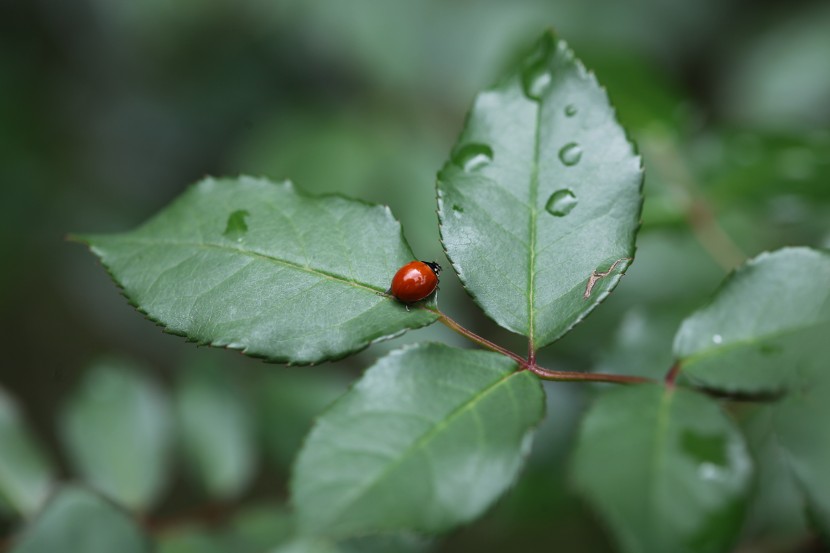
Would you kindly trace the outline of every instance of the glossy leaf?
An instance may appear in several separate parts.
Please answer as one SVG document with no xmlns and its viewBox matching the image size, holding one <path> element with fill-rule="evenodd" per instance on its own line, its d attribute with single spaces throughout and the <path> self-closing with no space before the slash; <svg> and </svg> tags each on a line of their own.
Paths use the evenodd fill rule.
<svg viewBox="0 0 830 553">
<path fill-rule="evenodd" d="M 734 272 L 725 282 L 710 303 L 686 319 L 675 337 L 674 352 L 681 364 L 683 374 L 697 383 L 717 389 L 753 391 L 782 388 L 797 381 L 804 365 L 814 363 L 816 359 L 826 359 L 830 353 L 830 271 L 830 252 L 805 248 L 786 248 L 775 252 L 761 254 Z"/>
<path fill-rule="evenodd" d="M 751 481 L 751 462 L 739 432 L 713 401 L 693 392 L 653 385 L 640 385 L 609 392 L 601 396 L 589 412 L 582 426 L 573 461 L 574 475 L 578 487 L 610 527 L 624 551 L 632 553 L 681 553 L 726 551 L 740 526 L 743 503 Z"/>
<path fill-rule="evenodd" d="M 154 384 L 140 370 L 120 361 L 110 360 L 95 365 L 86 373 L 80 385 L 70 397 L 61 417 L 59 430 L 74 466 L 91 486 L 130 509 L 144 510 L 157 499 L 167 478 L 169 449 L 171 444 L 171 414 L 167 399 Z"/>
<path fill-rule="evenodd" d="M 296 462 L 292 490 L 301 532 L 342 536 L 382 531 L 409 530 L 436 532 L 476 518 L 513 482 L 530 445 L 533 428 L 540 419 L 544 409 L 544 397 L 537 378 L 529 371 L 515 372 L 516 365 L 507 358 L 488 352 L 461 350 L 438 344 L 426 344 L 394 351 L 368 370 L 361 380 L 317 421 Z"/>
<path fill-rule="evenodd" d="M 504 328 L 528 336 L 537 349 L 554 341 L 589 313 L 614 288 L 634 254 L 634 241 L 641 209 L 642 162 L 617 122 L 605 92 L 562 41 L 547 33 L 515 71 L 496 86 L 478 95 L 451 158 L 438 175 L 438 202 L 443 244 L 462 282 L 486 313 Z"/>
<path fill-rule="evenodd" d="M 48 494 L 54 479 L 54 472 L 50 462 L 28 429 L 15 402 L 0 387 L 0 497 L 21 514 L 31 515 L 42 505 Z"/>
<path fill-rule="evenodd" d="M 262 179 L 244 178 L 220 180 L 207 179 L 192 188 L 143 226 L 127 234 L 80 236 L 100 258 L 133 304 L 168 331 L 202 344 L 226 347 L 274 361 L 304 364 L 342 357 L 375 342 L 433 322 L 437 315 L 424 309 L 407 310 L 398 302 L 383 295 L 397 269 L 414 257 L 389 209 L 335 196 L 309 197 L 298 192 L 289 182 L 277 184 Z"/>
<path fill-rule="evenodd" d="M 45 511 L 26 529 L 13 548 L 10 553 L 52 553 L 66 551 L 89 553 L 149 553 L 151 549 L 148 542 L 136 525 L 126 514 L 102 498 L 86 490 L 70 486 L 63 489 L 48 505 Z"/>
<path fill-rule="evenodd" d="M 241 388 L 227 373 L 216 367 L 194 366 L 185 371 L 176 396 L 176 403 L 182 447 L 197 476 L 210 494 L 223 499 L 235 496 L 248 484 L 255 468 L 254 429 L 252 416 Z"/>
</svg>

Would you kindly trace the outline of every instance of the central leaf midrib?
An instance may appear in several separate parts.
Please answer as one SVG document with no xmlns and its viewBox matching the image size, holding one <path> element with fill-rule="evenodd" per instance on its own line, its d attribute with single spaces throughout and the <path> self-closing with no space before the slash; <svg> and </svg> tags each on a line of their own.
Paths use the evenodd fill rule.
<svg viewBox="0 0 830 553">
<path fill-rule="evenodd" d="M 537 230 L 537 213 L 539 178 L 540 139 L 541 129 L 541 116 L 542 108 L 540 99 L 536 104 L 536 118 L 535 122 L 533 162 L 529 187 L 530 224 L 529 233 L 529 252 L 528 283 L 529 287 L 528 294 L 528 313 L 529 323 L 528 327 L 529 347 L 529 356 L 535 351 L 535 316 L 534 303 L 536 250 Z"/>
<path fill-rule="evenodd" d="M 366 283 L 361 283 L 338 274 L 311 267 L 301 265 L 294 262 L 258 252 L 245 250 L 227 245 L 208 242 L 203 243 L 166 240 L 140 240 L 133 238 L 123 239 L 119 237 L 119 242 L 129 244 L 156 246 L 172 246 L 211 249 L 228 252 L 233 252 L 250 257 L 260 259 L 284 266 L 310 274 L 332 280 L 357 288 L 369 290 L 374 293 L 384 291 L 383 289 Z"/>
<path fill-rule="evenodd" d="M 663 466 L 665 465 L 666 450 L 666 440 L 669 428 L 669 423 L 670 411 L 675 394 L 675 390 L 671 388 L 665 388 L 661 394 L 660 403 L 658 407 L 656 426 L 653 445 L 655 449 L 652 455 L 652 469 L 650 472 L 651 477 L 648 492 L 646 496 L 648 503 L 646 507 L 646 512 L 649 513 L 648 518 L 648 525 L 653 520 L 657 502 L 656 498 L 657 490 L 661 483 Z"/>
<path fill-rule="evenodd" d="M 441 432 L 451 425 L 454 420 L 473 408 L 488 395 L 507 382 L 510 378 L 522 374 L 521 372 L 511 371 L 481 390 L 457 407 L 441 420 L 435 422 L 431 428 L 417 439 L 375 477 L 371 479 L 342 504 L 341 508 L 329 520 L 337 520 L 340 516 L 349 506 L 353 505 L 370 490 L 383 480 L 413 454 L 424 448 L 425 445 Z"/>
</svg>

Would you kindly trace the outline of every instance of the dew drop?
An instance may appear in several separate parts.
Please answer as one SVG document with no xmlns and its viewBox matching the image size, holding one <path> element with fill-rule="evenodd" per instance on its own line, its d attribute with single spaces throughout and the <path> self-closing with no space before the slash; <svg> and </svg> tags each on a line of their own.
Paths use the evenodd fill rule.
<svg viewBox="0 0 830 553">
<path fill-rule="evenodd" d="M 540 62 L 526 68 L 522 73 L 522 85 L 525 95 L 532 100 L 536 101 L 540 101 L 551 84 L 552 77 L 545 64 Z"/>
<path fill-rule="evenodd" d="M 567 166 L 573 166 L 580 162 L 582 154 L 582 149 L 577 143 L 571 142 L 562 147 L 559 151 L 558 156 L 562 163 Z"/>
<path fill-rule="evenodd" d="M 570 189 L 562 189 L 553 193 L 549 198 L 546 204 L 545 209 L 551 214 L 555 216 L 561 217 L 569 214 L 578 203 L 577 197 L 575 195 Z"/>
<path fill-rule="evenodd" d="M 722 336 L 720 334 L 716 334 L 712 336 L 712 342 L 715 344 L 722 344 L 723 340 Z"/>
<path fill-rule="evenodd" d="M 248 226 L 245 219 L 250 213 L 246 210 L 238 210 L 231 213 L 228 217 L 225 230 L 224 230 L 223 234 L 226 238 L 233 239 L 240 242 L 248 230 Z"/>
<path fill-rule="evenodd" d="M 701 480 L 708 481 L 717 481 L 723 479 L 723 470 L 716 465 L 709 463 L 701 463 L 698 468 L 698 475 Z"/>
<path fill-rule="evenodd" d="M 457 215 L 457 214 L 465 212 L 462 206 L 455 204 L 453 204 L 452 207 L 453 212 Z"/>
<path fill-rule="evenodd" d="M 493 156 L 492 148 L 484 144 L 475 143 L 471 143 L 465 145 L 457 150 L 452 156 L 453 162 L 467 172 L 473 172 L 487 165 L 492 162 Z"/>
<path fill-rule="evenodd" d="M 564 112 L 567 117 L 572 117 L 577 114 L 578 110 L 578 108 L 573 104 L 569 104 L 565 107 Z"/>
</svg>

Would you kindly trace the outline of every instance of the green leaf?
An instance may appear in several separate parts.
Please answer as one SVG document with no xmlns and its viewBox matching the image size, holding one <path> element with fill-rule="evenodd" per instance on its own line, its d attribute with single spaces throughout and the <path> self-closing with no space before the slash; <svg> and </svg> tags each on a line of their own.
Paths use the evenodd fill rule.
<svg viewBox="0 0 830 553">
<path fill-rule="evenodd" d="M 577 486 L 599 512 L 614 532 L 623 550 L 632 553 L 673 553 L 726 551 L 740 526 L 744 500 L 751 480 L 751 462 L 739 432 L 712 400 L 690 391 L 653 385 L 638 385 L 614 390 L 601 396 L 589 412 L 582 426 L 573 461 L 574 475 Z"/>
<path fill-rule="evenodd" d="M 229 550 L 235 553 L 262 553 L 270 548 L 288 541 L 294 532 L 294 516 L 284 507 L 279 505 L 261 504 L 253 506 L 249 506 L 235 515 L 225 532 Z"/>
<path fill-rule="evenodd" d="M 279 371 L 269 370 L 255 382 L 260 423 L 260 432 L 268 450 L 276 465 L 282 468 L 289 468 L 302 444 L 303 439 L 310 429 L 315 418 L 338 397 L 345 392 L 348 382 L 343 376 L 342 371 L 309 371 L 302 369 L 287 368 Z"/>
<path fill-rule="evenodd" d="M 13 399 L 0 387 L 0 453 L 0 496 L 20 513 L 29 517 L 44 503 L 54 479 L 53 467 L 38 444 L 30 434 Z"/>
<path fill-rule="evenodd" d="M 827 423 L 830 417 L 830 374 L 827 370 L 826 356 L 821 362 L 822 373 L 815 372 L 809 373 L 799 387 L 792 389 L 785 399 L 767 408 L 771 411 L 772 430 L 779 446 L 783 449 L 791 472 L 805 497 L 813 519 L 826 535 L 830 536 L 830 458 L 830 427 Z"/>
<path fill-rule="evenodd" d="M 634 241 L 642 205 L 641 188 L 643 178 L 641 160 L 616 120 L 605 92 L 562 41 L 547 33 L 513 74 L 477 97 L 452 157 L 438 175 L 438 202 L 443 244 L 463 284 L 487 314 L 503 327 L 529 337 L 535 349 L 541 348 L 560 337 L 590 312 L 614 288 L 634 254 Z"/>
<path fill-rule="evenodd" d="M 150 506 L 159 496 L 167 476 L 171 421 L 169 405 L 165 396 L 140 370 L 122 361 L 111 360 L 98 363 L 88 371 L 64 408 L 59 431 L 75 468 L 91 486 L 129 508 L 141 511 Z"/>
<path fill-rule="evenodd" d="M 196 526 L 185 526 L 183 527 L 178 527 L 164 534 L 158 538 L 158 542 L 157 553 L 225 553 L 229 550 L 222 546 L 223 545 L 217 538 L 206 529 Z"/>
<path fill-rule="evenodd" d="M 342 553 L 335 543 L 324 539 L 316 538 L 296 538 L 288 543 L 281 545 L 269 553 Z"/>
<path fill-rule="evenodd" d="M 461 350 L 438 344 L 424 344 L 395 351 L 377 362 L 349 392 L 337 401 L 317 422 L 298 457 L 292 483 L 292 493 L 301 532 L 340 536 L 400 530 L 436 532 L 473 519 L 480 514 L 513 482 L 530 447 L 532 432 L 544 412 L 544 395 L 536 377 L 528 371 L 516 372 L 515 362 L 492 352 Z"/>
<path fill-rule="evenodd" d="M 201 482 L 211 495 L 221 499 L 232 498 L 241 492 L 251 479 L 255 467 L 254 430 L 253 421 L 241 389 L 229 374 L 219 368 L 204 366 L 194 366 L 185 371 L 177 393 L 176 402 L 182 445 L 187 458 Z"/>
<path fill-rule="evenodd" d="M 775 430 L 775 406 L 761 408 L 751 416 L 744 426 L 744 433 L 755 460 L 756 474 L 756 484 L 748 509 L 744 534 L 751 540 L 762 542 L 769 545 L 770 550 L 781 551 L 797 550 L 799 544 L 803 543 L 808 534 L 805 499 L 791 470 L 787 452 L 783 447 L 780 439 Z M 802 423 L 808 426 L 814 426 L 810 419 L 802 419 Z"/>
<path fill-rule="evenodd" d="M 683 374 L 695 382 L 708 387 L 730 391 L 755 391 L 784 388 L 796 381 L 808 366 L 826 359 L 830 351 L 830 286 L 830 252 L 805 248 L 787 248 L 771 253 L 763 253 L 736 270 L 725 282 L 710 303 L 686 319 L 675 337 L 674 352 L 682 367 Z"/>
<path fill-rule="evenodd" d="M 334 196 L 309 197 L 299 193 L 290 183 L 275 184 L 266 180 L 243 177 L 223 180 L 206 179 L 189 190 L 143 226 L 129 233 L 80 237 L 101 260 L 133 304 L 168 331 L 197 342 L 240 350 L 244 353 L 274 361 L 305 364 L 343 357 L 375 342 L 436 321 L 437 314 L 425 309 L 406 310 L 402 304 L 383 295 L 398 267 L 415 258 L 404 239 L 399 225 L 387 208 Z"/>
<path fill-rule="evenodd" d="M 97 495 L 77 487 L 69 486 L 62 489 L 58 495 L 49 503 L 45 511 L 26 529 L 10 553 L 52 553 L 64 551 L 71 551 L 81 553 L 147 553 L 151 551 L 149 544 L 132 520 L 123 512 Z"/>
<path fill-rule="evenodd" d="M 262 553 L 287 542 L 293 537 L 294 528 L 293 517 L 285 508 L 274 505 L 259 505 L 252 507 L 247 507 L 235 514 L 228 524 L 218 527 L 214 524 L 191 524 L 175 525 L 161 533 L 157 539 L 159 553 Z"/>
<path fill-rule="evenodd" d="M 388 535 L 390 536 L 372 536 L 337 542 L 315 537 L 299 537 L 271 551 L 270 553 L 422 553 L 428 550 L 425 540 L 410 536 Z"/>
</svg>

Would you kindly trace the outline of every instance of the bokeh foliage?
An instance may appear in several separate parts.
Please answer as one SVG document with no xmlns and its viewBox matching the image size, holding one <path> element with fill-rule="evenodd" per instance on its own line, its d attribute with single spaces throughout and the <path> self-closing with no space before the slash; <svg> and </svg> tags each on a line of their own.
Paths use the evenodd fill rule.
<svg viewBox="0 0 830 553">
<path fill-rule="evenodd" d="M 682 318 L 705 301 L 728 270 L 744 257 L 784 245 L 830 246 L 830 111 L 830 71 L 826 59 L 830 12 L 824 3 L 804 1 L 785 8 L 774 2 L 654 0 L 622 4 L 611 0 L 488 2 L 278 2 L 138 2 L 33 0 L 0 5 L 0 177 L 5 197 L 0 204 L 0 252 L 8 262 L 0 276 L 3 348 L 0 378 L 35 445 L 20 445 L 18 453 L 44 459 L 42 478 L 83 474 L 62 437 L 72 418 L 63 407 L 89 377 L 90 359 L 114 350 L 140 360 L 164 396 L 178 396 L 182 370 L 191 355 L 236 373 L 241 385 L 223 405 L 247 404 L 256 414 L 253 434 L 269 445 L 252 449 L 250 484 L 218 483 L 206 467 L 174 461 L 210 447 L 189 445 L 184 457 L 169 452 L 165 466 L 172 481 L 151 507 L 152 515 L 166 519 L 205 504 L 216 490 L 248 501 L 284 496 L 286 467 L 313 415 L 387 348 L 426 339 L 456 340 L 443 329 L 429 327 L 313 374 L 290 369 L 284 385 L 273 381 L 284 368 L 263 366 L 220 351 L 192 352 L 192 346 L 163 334 L 134 313 L 80 249 L 61 242 L 66 231 L 130 229 L 205 174 L 261 173 L 278 180 L 288 177 L 312 192 L 337 192 L 391 205 L 418 257 L 445 262 L 437 234 L 433 182 L 459 129 L 473 93 L 492 83 L 513 50 L 553 25 L 597 74 L 644 157 L 647 172 L 645 208 L 636 261 L 605 306 L 543 356 L 546 366 L 662 375 L 671 359 L 671 340 Z M 483 520 L 451 535 L 440 548 L 450 551 L 549 550 L 552 543 L 567 551 L 607 551 L 610 547 L 576 500 L 563 475 L 574 423 L 592 391 L 560 384 L 529 467 L 515 491 Z M 791 489 L 770 477 L 758 481 L 759 507 L 751 512 L 744 541 L 792 544 L 808 540 L 802 517 L 777 529 L 759 522 L 793 514 Z M 442 280 L 442 308 L 498 342 L 524 347 L 482 317 L 449 273 Z M 21 524 L 12 499 L 1 498 L 0 528 L 6 536 Z M 753 452 L 772 472 L 780 455 L 764 443 Z M 208 531 L 232 535 L 233 516 Z M 188 530 L 170 527 L 162 536 Z"/>
</svg>

